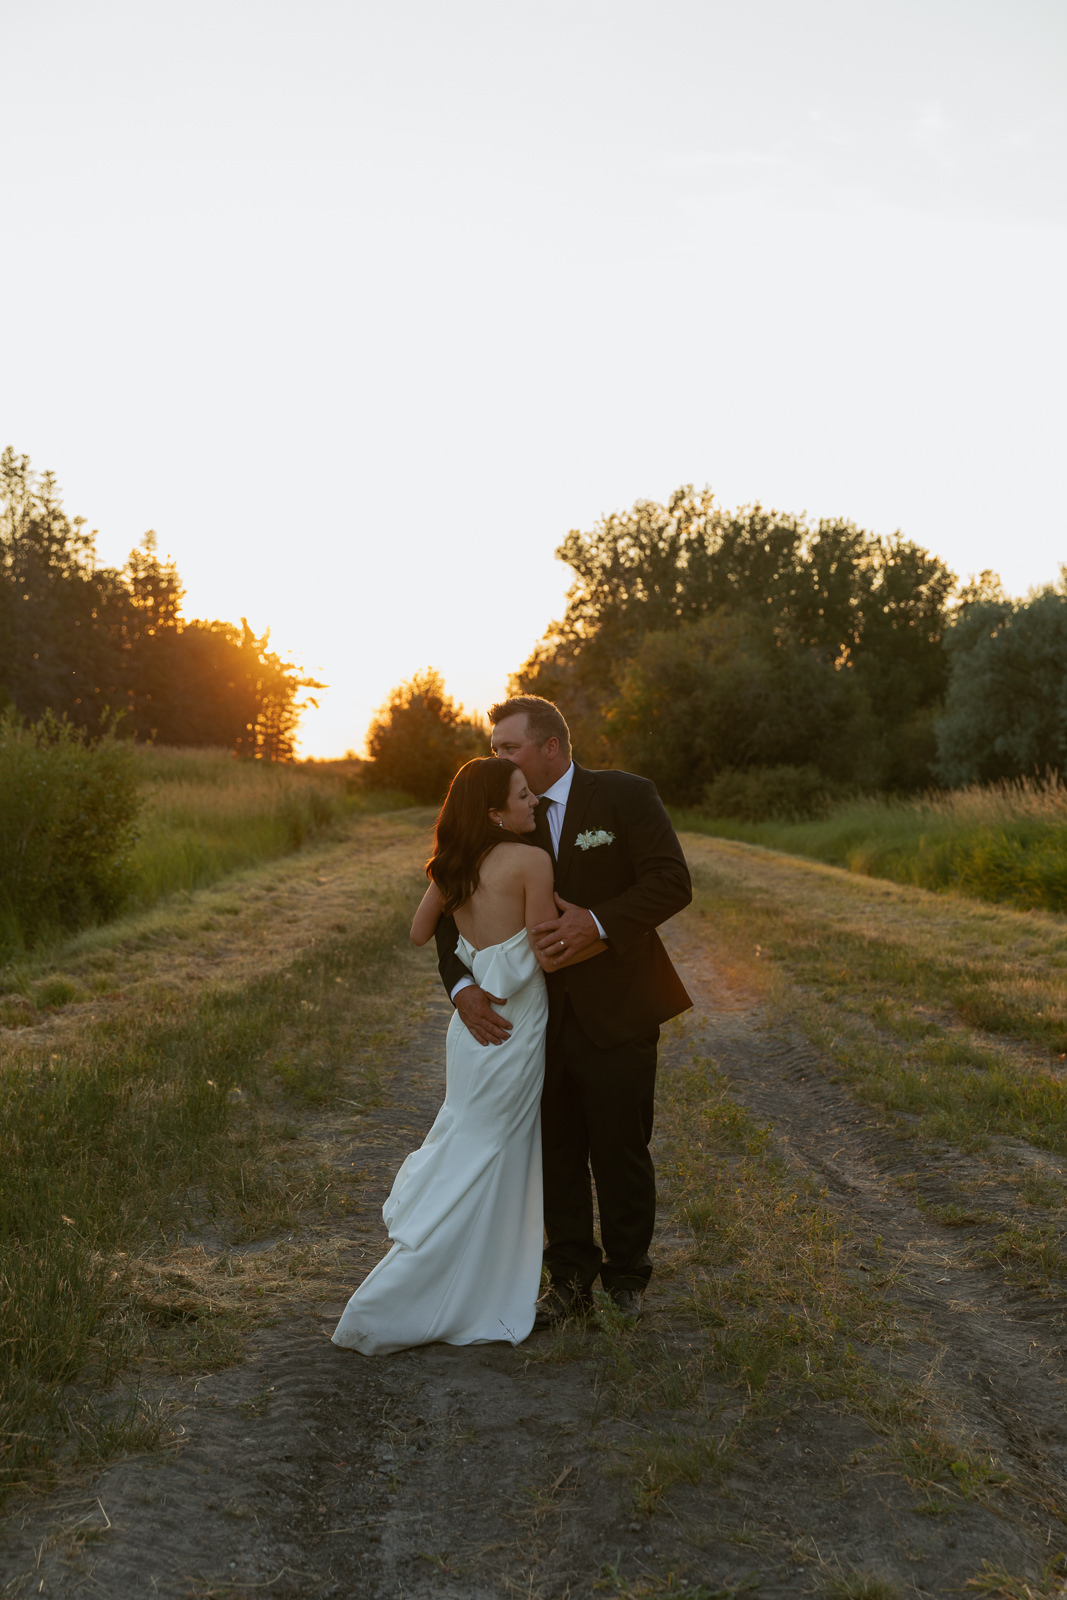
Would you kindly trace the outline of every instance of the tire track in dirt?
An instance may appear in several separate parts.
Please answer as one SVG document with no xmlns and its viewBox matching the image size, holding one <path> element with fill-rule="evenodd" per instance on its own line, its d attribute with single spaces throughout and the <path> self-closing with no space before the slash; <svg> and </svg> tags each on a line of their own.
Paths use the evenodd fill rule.
<svg viewBox="0 0 1067 1600">
<path fill-rule="evenodd" d="M 924 1156 L 827 1074 L 829 1065 L 802 1035 L 783 1030 L 709 962 L 704 948 L 681 919 L 668 930 L 667 944 L 696 1004 L 687 1032 L 692 1047 L 706 1052 L 728 1076 L 732 1092 L 758 1120 L 770 1127 L 780 1153 L 791 1165 L 824 1181 L 828 1206 L 869 1245 L 868 1266 L 884 1274 L 887 1257 L 895 1277 L 894 1298 L 919 1329 L 941 1392 L 948 1394 L 966 1429 L 989 1444 L 1036 1494 L 1067 1512 L 1067 1302 L 1040 1300 L 1034 1291 L 1014 1289 L 996 1267 L 981 1267 L 968 1259 L 968 1231 L 932 1223 L 902 1192 L 895 1179 L 914 1172 Z M 939 1152 L 939 1162 L 951 1169 L 953 1156 Z M 925 1185 L 928 1194 L 940 1192 L 938 1178 Z M 973 1160 L 959 1156 L 957 1164 L 971 1171 Z"/>
</svg>

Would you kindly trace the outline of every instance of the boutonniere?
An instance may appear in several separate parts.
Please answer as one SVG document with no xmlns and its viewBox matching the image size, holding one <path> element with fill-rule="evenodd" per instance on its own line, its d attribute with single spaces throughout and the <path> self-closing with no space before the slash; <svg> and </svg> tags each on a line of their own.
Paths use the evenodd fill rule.
<svg viewBox="0 0 1067 1600">
<path fill-rule="evenodd" d="M 601 829 L 587 831 L 578 835 L 575 841 L 576 846 L 584 851 L 612 843 L 616 835 L 606 830 Z"/>
</svg>

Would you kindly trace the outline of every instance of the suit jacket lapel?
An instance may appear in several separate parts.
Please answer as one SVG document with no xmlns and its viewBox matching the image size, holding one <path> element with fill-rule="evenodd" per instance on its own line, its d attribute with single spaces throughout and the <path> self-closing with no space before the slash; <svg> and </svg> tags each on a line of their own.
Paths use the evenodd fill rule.
<svg viewBox="0 0 1067 1600">
<path fill-rule="evenodd" d="M 562 886 L 572 857 L 576 838 L 588 807 L 596 788 L 595 774 L 575 764 L 574 776 L 565 811 L 556 870 L 557 885 Z"/>
</svg>

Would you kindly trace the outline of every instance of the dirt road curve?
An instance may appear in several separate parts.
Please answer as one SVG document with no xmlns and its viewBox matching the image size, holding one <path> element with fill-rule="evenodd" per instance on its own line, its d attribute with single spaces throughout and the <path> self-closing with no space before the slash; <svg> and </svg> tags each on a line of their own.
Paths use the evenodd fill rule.
<svg viewBox="0 0 1067 1600">
<path fill-rule="evenodd" d="M 652 1516 L 636 1515 L 630 1482 L 611 1467 L 646 1424 L 603 1408 L 591 1332 L 586 1358 L 544 1360 L 544 1342 L 457 1350 L 438 1346 L 375 1362 L 335 1349 L 327 1339 L 342 1301 L 315 1307 L 253 1337 L 247 1363 L 199 1381 L 172 1384 L 183 1435 L 165 1452 L 116 1464 L 62 1496 L 17 1507 L 0 1547 L 0 1594 L 132 1597 L 268 1596 L 430 1600 L 639 1596 L 813 1595 L 848 1579 L 862 1600 L 853 1569 L 907 1592 L 954 1594 L 984 1568 L 1027 1576 L 1034 1595 L 1057 1592 L 1059 1579 L 1040 1587 L 1039 1571 L 1067 1540 L 1052 1504 L 1067 1505 L 1067 1443 L 1061 1310 L 1009 1294 L 996 1271 L 966 1265 L 958 1235 L 929 1221 L 894 1180 L 915 1163 L 786 1027 L 776 1027 L 711 964 L 696 919 L 680 918 L 669 937 L 697 1006 L 665 1050 L 664 1071 L 700 1050 L 728 1073 L 736 1097 L 769 1125 L 785 1158 L 826 1185 L 828 1204 L 854 1231 L 879 1274 L 894 1266 L 901 1327 L 920 1330 L 899 1356 L 919 1382 L 925 1370 L 954 1401 L 961 1429 L 983 1439 L 1033 1494 L 1009 1511 L 991 1496 L 954 1496 L 918 1515 L 930 1495 L 879 1453 L 879 1438 L 865 1420 L 817 1397 L 751 1433 L 722 1481 L 713 1475 L 675 1487 Z M 366 1132 L 335 1141 L 330 1158 L 368 1167 L 363 1210 L 349 1225 L 364 1228 L 366 1268 L 378 1257 L 382 1233 L 378 1211 L 397 1163 L 430 1123 L 440 1097 L 447 1007 L 427 963 L 416 1042 L 395 1065 L 390 1104 L 367 1118 Z M 649 1294 L 645 1326 L 671 1347 L 691 1349 L 700 1332 L 672 1317 L 669 1283 Z M 939 1175 L 930 1174 L 926 1198 L 936 1198 Z"/>
</svg>

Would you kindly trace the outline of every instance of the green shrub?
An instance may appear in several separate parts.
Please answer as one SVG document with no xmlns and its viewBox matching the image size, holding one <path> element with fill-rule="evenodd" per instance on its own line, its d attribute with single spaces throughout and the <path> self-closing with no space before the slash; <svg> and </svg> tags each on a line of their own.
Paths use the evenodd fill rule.
<svg viewBox="0 0 1067 1600">
<path fill-rule="evenodd" d="M 769 820 L 803 821 L 827 815 L 835 801 L 843 798 L 845 791 L 813 766 L 782 766 L 722 770 L 704 790 L 703 807 L 709 814 L 753 822 Z"/>
<path fill-rule="evenodd" d="M 429 667 L 392 690 L 385 704 L 377 713 L 367 733 L 367 748 L 372 759 L 363 768 L 363 781 L 368 787 L 404 791 L 421 804 L 441 803 L 455 774 L 471 758 L 490 754 L 487 730 L 463 714 L 463 709 L 448 696 L 441 674 Z"/>
<path fill-rule="evenodd" d="M 132 752 L 110 735 L 91 741 L 70 724 L 49 715 L 25 725 L 13 711 L 0 715 L 0 951 L 21 950 L 51 933 L 74 929 L 113 915 L 129 893 L 132 877 L 129 859 L 140 802 Z"/>
</svg>

